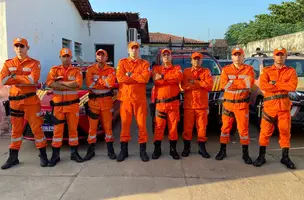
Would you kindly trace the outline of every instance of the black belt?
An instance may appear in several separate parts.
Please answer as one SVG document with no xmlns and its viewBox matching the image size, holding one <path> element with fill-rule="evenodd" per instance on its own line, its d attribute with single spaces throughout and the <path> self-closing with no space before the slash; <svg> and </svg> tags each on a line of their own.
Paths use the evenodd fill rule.
<svg viewBox="0 0 304 200">
<path fill-rule="evenodd" d="M 88 94 L 89 99 L 102 98 L 110 96 L 112 96 L 113 98 L 114 94 L 113 90 L 112 90 L 106 93 L 101 94 L 89 93 L 89 96 Z"/>
<path fill-rule="evenodd" d="M 32 92 L 34 93 L 28 93 L 23 95 L 17 96 L 9 96 L 9 100 L 22 100 L 32 96 L 35 96 L 36 94 L 36 92 Z"/>
<path fill-rule="evenodd" d="M 74 99 L 76 100 L 62 102 L 56 103 L 55 103 L 52 101 L 50 101 L 50 106 L 54 107 L 55 106 L 66 106 L 71 105 L 77 103 L 81 102 L 80 101 L 79 99 Z"/>
<path fill-rule="evenodd" d="M 167 103 L 177 100 L 181 99 L 180 98 L 180 94 L 178 95 L 177 96 L 166 99 L 157 99 L 156 98 L 155 103 Z"/>
<path fill-rule="evenodd" d="M 282 94 L 280 95 L 276 95 L 264 98 L 263 100 L 264 102 L 267 101 L 277 99 L 289 98 L 290 97 L 286 94 Z"/>
<path fill-rule="evenodd" d="M 224 102 L 235 103 L 244 103 L 244 102 L 248 103 L 250 99 L 248 96 L 247 98 L 238 100 L 234 100 L 224 99 Z"/>
</svg>

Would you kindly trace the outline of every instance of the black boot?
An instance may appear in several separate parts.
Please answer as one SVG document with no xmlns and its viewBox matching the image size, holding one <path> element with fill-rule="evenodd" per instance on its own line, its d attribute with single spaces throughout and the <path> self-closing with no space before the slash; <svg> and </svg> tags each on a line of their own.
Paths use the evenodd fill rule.
<svg viewBox="0 0 304 200">
<path fill-rule="evenodd" d="M 242 157 L 245 163 L 248 164 L 252 164 L 252 160 L 249 155 L 248 145 L 243 145 L 242 148 L 243 156 Z"/>
<path fill-rule="evenodd" d="M 85 161 L 90 160 L 95 156 L 95 143 L 93 143 L 89 145 L 86 156 L 84 158 Z"/>
<path fill-rule="evenodd" d="M 140 146 L 140 156 L 143 162 L 148 162 L 149 160 L 149 158 L 146 152 L 146 143 L 141 143 Z"/>
<path fill-rule="evenodd" d="M 9 149 L 9 157 L 5 164 L 2 165 L 1 169 L 4 169 L 2 170 L 10 168 L 15 165 L 19 164 L 18 155 L 19 150 L 11 149 Z"/>
<path fill-rule="evenodd" d="M 161 141 L 155 141 L 154 144 L 155 148 L 154 146 L 154 151 L 152 155 L 152 159 L 157 159 L 162 155 L 161 148 Z"/>
<path fill-rule="evenodd" d="M 292 169 L 296 169 L 295 165 L 290 159 L 288 153 L 289 155 L 289 148 L 283 148 L 282 150 L 282 154 L 281 163 L 285 165 L 287 168 Z"/>
<path fill-rule="evenodd" d="M 265 155 L 266 153 L 266 146 L 260 146 L 259 155 L 257 159 L 253 162 L 253 165 L 257 167 L 261 167 L 262 165 L 266 163 Z"/>
<path fill-rule="evenodd" d="M 39 150 L 40 152 L 39 156 L 40 158 L 40 166 L 42 167 L 46 167 L 48 165 L 49 161 L 47 157 L 46 150 L 45 146 L 44 148 L 40 148 Z"/>
<path fill-rule="evenodd" d="M 119 155 L 116 160 L 119 162 L 121 162 L 125 160 L 126 157 L 127 159 L 128 155 L 128 143 L 126 142 L 121 142 L 121 150 Z"/>
<path fill-rule="evenodd" d="M 49 167 L 53 167 L 54 166 L 60 161 L 60 148 L 57 148 L 53 147 L 52 150 L 53 150 L 51 159 L 50 160 L 48 164 Z"/>
<path fill-rule="evenodd" d="M 206 158 L 210 158 L 210 156 L 205 147 L 205 142 L 199 142 L 199 151 L 198 152 L 201 156 L 202 154 L 202 157 Z"/>
<path fill-rule="evenodd" d="M 183 157 L 188 157 L 189 156 L 191 147 L 190 140 L 184 140 L 184 148 L 182 154 Z"/>
<path fill-rule="evenodd" d="M 78 146 L 72 146 L 70 147 L 71 151 L 71 154 L 70 159 L 76 161 L 78 163 L 80 163 L 84 162 L 84 159 L 79 155 L 78 150 Z"/>
<path fill-rule="evenodd" d="M 116 159 L 116 155 L 114 151 L 113 144 L 113 142 L 107 142 L 107 145 L 108 157 L 112 160 Z"/>
<path fill-rule="evenodd" d="M 170 156 L 172 156 L 172 158 L 176 160 L 180 159 L 180 157 L 176 150 L 176 146 L 177 142 L 176 140 L 171 140 L 170 143 Z"/>
<path fill-rule="evenodd" d="M 221 142 L 220 150 L 218 154 L 216 156 L 216 160 L 222 160 L 227 156 L 226 151 L 226 144 L 222 144 Z"/>
</svg>

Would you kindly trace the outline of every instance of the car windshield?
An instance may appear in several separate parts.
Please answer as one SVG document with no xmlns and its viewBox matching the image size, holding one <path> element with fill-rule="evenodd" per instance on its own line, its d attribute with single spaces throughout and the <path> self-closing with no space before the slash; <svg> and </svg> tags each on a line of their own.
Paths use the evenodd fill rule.
<svg viewBox="0 0 304 200">
<path fill-rule="evenodd" d="M 220 75 L 220 68 L 216 62 L 213 59 L 209 58 L 205 58 L 204 57 L 202 66 L 209 69 L 210 70 L 212 75 Z M 190 67 L 192 66 L 190 58 L 173 58 L 173 64 L 178 65 L 180 65 L 183 70 L 186 68 Z"/>
<path fill-rule="evenodd" d="M 296 70 L 298 77 L 304 77 L 304 59 L 300 60 L 302 59 L 288 59 L 285 61 L 285 65 L 288 66 L 290 66 L 294 68 Z M 274 60 L 272 59 L 265 59 L 264 62 L 264 66 L 272 66 L 274 64 Z"/>
<path fill-rule="evenodd" d="M 219 65 L 220 63 L 221 67 L 225 67 L 224 66 L 232 64 L 232 61 L 219 61 Z"/>
</svg>

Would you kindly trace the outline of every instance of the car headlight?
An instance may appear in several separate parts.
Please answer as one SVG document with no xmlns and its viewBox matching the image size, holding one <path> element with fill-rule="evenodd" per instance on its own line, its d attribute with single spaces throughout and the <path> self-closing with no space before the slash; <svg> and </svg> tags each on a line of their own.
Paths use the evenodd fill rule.
<svg viewBox="0 0 304 200">
<path fill-rule="evenodd" d="M 295 101 L 300 101 L 299 95 L 295 92 L 290 92 L 288 93 L 290 100 Z"/>
</svg>

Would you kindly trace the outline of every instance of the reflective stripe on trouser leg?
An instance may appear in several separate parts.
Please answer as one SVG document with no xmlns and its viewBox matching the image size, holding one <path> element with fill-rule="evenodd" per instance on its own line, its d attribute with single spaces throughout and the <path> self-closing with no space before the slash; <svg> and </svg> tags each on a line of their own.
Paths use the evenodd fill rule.
<svg viewBox="0 0 304 200">
<path fill-rule="evenodd" d="M 207 140 L 206 133 L 206 129 L 208 122 L 208 109 L 197 109 L 196 111 L 195 109 L 196 126 L 197 131 L 198 135 L 197 138 L 198 142 L 206 142 Z"/>
<path fill-rule="evenodd" d="M 191 109 L 185 108 L 184 111 L 184 117 L 183 124 L 184 122 L 183 139 L 186 140 L 192 140 L 193 126 L 194 128 L 195 118 L 195 109 Z"/>
<path fill-rule="evenodd" d="M 69 145 L 72 146 L 78 146 L 78 130 L 77 132 L 79 117 L 79 113 L 77 112 L 68 112 L 70 113 L 66 113 L 67 122 L 68 126 L 69 133 Z"/>
<path fill-rule="evenodd" d="M 250 143 L 249 132 L 249 107 L 248 107 L 244 109 L 235 110 L 234 113 L 236 119 L 238 132 L 239 132 L 240 139 L 240 143 L 243 145 L 247 145 Z"/>
<path fill-rule="evenodd" d="M 89 144 L 96 143 L 96 134 L 98 126 L 99 120 L 100 119 L 93 119 L 90 117 L 88 117 L 89 123 L 89 134 L 87 140 Z M 90 109 L 91 111 L 96 114 L 99 114 L 99 110 L 91 108 Z"/>
<path fill-rule="evenodd" d="M 288 111 L 283 111 L 278 113 L 278 125 L 280 137 L 279 139 L 279 143 L 281 148 L 290 148 L 290 139 L 291 135 L 290 133 L 291 125 L 291 121 L 290 110 Z"/>
<path fill-rule="evenodd" d="M 220 139 L 220 143 L 224 144 L 228 144 L 230 141 L 230 132 L 232 128 L 234 120 L 234 117 L 231 117 L 223 114 L 222 117 L 222 125 Z"/>
<path fill-rule="evenodd" d="M 62 145 L 62 141 L 64 130 L 64 123 L 60 123 L 62 124 L 54 125 L 53 139 L 52 142 L 52 147 L 60 148 Z M 64 120 L 65 118 L 65 113 L 62 112 L 59 108 L 60 107 L 55 107 L 54 109 L 54 113 L 53 113 L 55 117 L 59 120 Z"/>
<path fill-rule="evenodd" d="M 272 136 L 274 129 L 274 124 L 268 121 L 267 121 L 263 116 L 261 120 L 260 131 L 259 142 L 260 146 L 268 146 L 270 141 L 270 137 Z M 277 111 L 271 110 L 268 111 L 268 110 L 264 108 L 263 111 L 264 112 L 266 112 L 269 116 L 274 117 L 277 115 Z"/>
<path fill-rule="evenodd" d="M 36 105 L 25 106 L 24 112 L 25 110 L 25 116 L 28 121 L 35 138 L 35 143 L 37 148 L 43 148 L 47 146 L 47 144 L 45 136 L 43 131 L 41 127 L 43 123 L 44 119 L 42 115 L 41 114 L 41 109 L 40 104 L 36 104 Z"/>
<path fill-rule="evenodd" d="M 147 111 L 147 104 L 145 100 L 144 102 L 140 102 L 132 103 L 133 104 L 134 112 L 135 117 L 138 128 L 138 134 L 139 132 L 138 139 L 138 143 L 147 143 L 148 139 L 148 134 L 146 125 Z"/>
<path fill-rule="evenodd" d="M 155 120 L 154 135 L 154 141 L 162 141 L 164 137 L 164 133 L 166 125 L 167 119 L 167 112 L 164 110 L 156 110 L 155 116 Z"/>
<path fill-rule="evenodd" d="M 127 142 L 131 140 L 130 129 L 132 121 L 133 113 L 133 107 L 131 103 L 130 102 L 122 101 L 120 105 L 120 109 L 121 125 L 120 141 L 123 142 Z"/>
<path fill-rule="evenodd" d="M 178 129 L 178 123 L 180 119 L 179 108 L 177 109 L 168 110 L 168 122 L 169 136 L 169 140 L 178 140 L 178 132 L 177 127 Z"/>
<path fill-rule="evenodd" d="M 105 133 L 105 141 L 108 142 L 114 142 L 114 138 L 112 132 L 112 113 L 110 109 L 108 110 L 102 110 L 101 113 L 101 119 L 102 125 L 104 129 Z"/>
<path fill-rule="evenodd" d="M 13 149 L 19 150 L 21 146 L 22 142 L 22 136 L 24 125 L 24 118 L 22 117 L 15 117 L 11 116 L 12 131 L 10 147 L 8 148 Z"/>
</svg>

